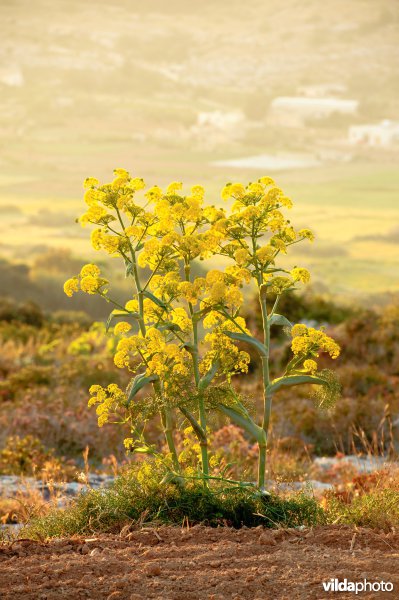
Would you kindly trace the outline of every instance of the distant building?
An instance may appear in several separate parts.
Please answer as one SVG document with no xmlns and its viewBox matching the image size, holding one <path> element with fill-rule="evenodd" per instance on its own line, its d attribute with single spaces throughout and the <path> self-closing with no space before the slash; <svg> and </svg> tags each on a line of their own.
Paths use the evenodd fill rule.
<svg viewBox="0 0 399 600">
<path fill-rule="evenodd" d="M 277 97 L 272 101 L 270 111 L 270 117 L 272 121 L 281 124 L 291 126 L 300 126 L 305 124 L 308 119 L 324 119 L 334 114 L 356 115 L 360 103 L 357 100 L 336 98 L 295 96 L 291 97 L 286 97 Z"/>
<path fill-rule="evenodd" d="M 388 147 L 399 143 L 399 122 L 385 120 L 379 123 L 351 126 L 349 129 L 348 135 L 349 143 L 355 145 L 362 145 L 376 147 Z"/>
<path fill-rule="evenodd" d="M 332 97 L 336 98 L 337 96 L 341 97 L 347 93 L 347 88 L 345 85 L 338 83 L 329 83 L 325 84 L 316 84 L 312 85 L 300 86 L 297 90 L 298 95 L 302 97 L 304 96 L 306 97 L 319 98 Z"/>
<path fill-rule="evenodd" d="M 199 129 L 208 128 L 220 130 L 227 130 L 243 122 L 245 118 L 243 113 L 240 111 L 230 111 L 226 112 L 219 110 L 213 110 L 215 111 L 204 112 L 200 112 L 197 117 L 197 126 Z"/>
<path fill-rule="evenodd" d="M 224 143 L 229 140 L 236 140 L 242 138 L 246 130 L 246 121 L 244 113 L 238 110 L 234 111 L 227 111 L 216 110 L 198 113 L 196 123 L 192 125 L 189 131 L 191 136 L 195 137 L 199 141 L 208 147 L 212 147 L 220 143 Z"/>
</svg>

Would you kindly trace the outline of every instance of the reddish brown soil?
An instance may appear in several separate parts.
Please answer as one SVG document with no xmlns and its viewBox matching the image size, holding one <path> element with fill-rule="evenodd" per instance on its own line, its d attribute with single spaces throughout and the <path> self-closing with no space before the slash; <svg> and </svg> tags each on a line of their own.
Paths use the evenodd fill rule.
<svg viewBox="0 0 399 600">
<path fill-rule="evenodd" d="M 337 596 L 341 599 L 352 598 L 399 598 L 399 533 L 384 534 L 364 529 L 355 530 L 341 527 L 319 527 L 312 530 L 284 530 L 242 529 L 238 531 L 226 528 L 214 529 L 196 526 L 188 530 L 169 527 L 124 531 L 119 535 L 102 535 L 97 537 L 54 540 L 44 543 L 24 540 L 0 546 L 0 600 L 49 600 L 65 598 L 72 600 L 88 599 L 131 600 L 151 599 L 164 600 L 227 600 L 322 599 Z M 333 577 L 355 581 L 390 581 L 395 585 L 392 593 L 325 593 L 321 583 Z"/>
</svg>

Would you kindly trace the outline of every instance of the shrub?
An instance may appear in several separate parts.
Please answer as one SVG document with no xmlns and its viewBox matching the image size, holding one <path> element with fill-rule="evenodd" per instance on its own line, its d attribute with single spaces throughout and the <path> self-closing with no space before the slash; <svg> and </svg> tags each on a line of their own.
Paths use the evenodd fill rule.
<svg viewBox="0 0 399 600">
<path fill-rule="evenodd" d="M 71 476 L 71 467 L 62 464 L 60 460 L 55 457 L 52 451 L 45 448 L 39 439 L 31 435 L 28 435 L 22 438 L 18 436 L 9 436 L 6 441 L 5 447 L 0 451 L 0 474 L 5 475 L 11 475 L 15 474 L 31 476 L 35 474 L 43 474 L 46 470 L 46 477 L 50 478 L 55 475 L 65 475 L 68 470 Z"/>
<path fill-rule="evenodd" d="M 142 466 L 120 476 L 109 489 L 93 490 L 83 493 L 65 509 L 54 510 L 44 517 L 33 520 L 20 535 L 44 538 L 120 530 L 126 523 L 162 523 L 180 525 L 187 521 L 190 525 L 205 524 L 212 526 L 226 525 L 238 528 L 245 525 L 249 527 L 262 525 L 266 527 L 312 525 L 323 522 L 323 511 L 313 498 L 303 493 L 285 499 L 273 495 L 265 496 L 243 488 L 227 488 L 219 483 L 210 489 L 196 483 L 190 483 L 183 487 L 172 484 L 160 484 L 159 479 L 163 471 L 155 469 L 150 463 L 146 462 Z"/>
</svg>

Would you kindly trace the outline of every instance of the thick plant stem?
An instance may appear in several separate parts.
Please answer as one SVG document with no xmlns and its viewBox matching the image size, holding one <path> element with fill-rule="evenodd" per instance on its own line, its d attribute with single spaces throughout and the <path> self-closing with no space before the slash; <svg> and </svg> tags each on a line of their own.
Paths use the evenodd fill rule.
<svg viewBox="0 0 399 600">
<path fill-rule="evenodd" d="M 202 473 L 204 477 L 203 482 L 206 488 L 208 484 L 207 478 L 209 475 L 209 460 L 208 451 L 207 428 L 207 424 L 205 407 L 203 395 L 199 387 L 200 380 L 199 363 L 198 334 L 198 324 L 195 318 L 192 305 L 189 302 L 189 309 L 191 317 L 193 336 L 193 349 L 192 354 L 194 375 L 195 383 L 198 393 L 199 423 L 204 433 L 204 437 L 199 439 L 201 453 Z M 190 266 L 188 263 L 185 267 L 185 275 L 186 281 L 190 281 Z"/>
<path fill-rule="evenodd" d="M 264 343 L 266 351 L 266 355 L 262 357 L 262 374 L 264 401 L 262 425 L 264 433 L 264 440 L 258 443 L 259 447 L 258 485 L 260 489 L 264 489 L 265 483 L 267 445 L 270 421 L 272 402 L 272 397 L 270 393 L 268 393 L 268 387 L 270 382 L 269 367 L 270 328 L 269 326 L 267 314 L 267 306 L 265 294 L 265 290 L 261 288 L 260 291 L 260 300 L 262 315 L 262 320 L 264 336 Z"/>
<path fill-rule="evenodd" d="M 265 488 L 265 484 L 266 462 L 266 455 L 267 445 L 265 439 L 264 443 L 258 443 L 259 452 L 258 471 L 258 480 L 257 482 L 259 489 L 264 490 Z"/>
<path fill-rule="evenodd" d="M 174 442 L 173 435 L 173 422 L 171 412 L 167 407 L 161 413 L 164 432 L 170 454 L 171 454 L 172 458 L 173 465 L 176 472 L 180 472 L 180 466 Z"/>
</svg>

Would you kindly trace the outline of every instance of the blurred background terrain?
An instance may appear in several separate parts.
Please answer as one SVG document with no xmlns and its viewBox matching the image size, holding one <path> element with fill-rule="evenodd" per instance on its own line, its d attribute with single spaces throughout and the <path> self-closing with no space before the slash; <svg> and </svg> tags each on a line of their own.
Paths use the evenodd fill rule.
<svg viewBox="0 0 399 600">
<path fill-rule="evenodd" d="M 319 290 L 345 299 L 398 291 L 399 237 L 399 77 L 399 4 L 394 0 L 328 0 L 321 5 L 315 0 L 278 2 L 269 0 L 203 2 L 198 6 L 179 0 L 149 2 L 92 0 L 86 2 L 35 0 L 0 1 L 1 40 L 0 45 L 0 270 L 3 294 L 39 300 L 46 285 L 45 308 L 63 306 L 58 282 L 74 270 L 74 259 L 90 254 L 87 233 L 73 222 L 82 211 L 81 182 L 89 174 L 107 182 L 114 167 L 123 166 L 152 185 L 177 180 L 206 185 L 209 202 L 219 203 L 219 189 L 228 181 L 249 181 L 268 173 L 297 203 L 292 217 L 297 225 L 314 228 L 318 244 L 300 249 L 293 259 L 310 268 Z"/>
<path fill-rule="evenodd" d="M 398 450 L 399 402 L 399 268 L 399 3 L 395 0 L 294 0 L 204 1 L 194 4 L 181 0 L 118 0 L 67 0 L 0 0 L 0 342 L 0 475 L 46 473 L 48 478 L 73 477 L 87 445 L 95 462 L 123 460 L 122 432 L 113 426 L 98 430 L 95 413 L 85 408 L 90 384 L 127 383 L 126 376 L 112 365 L 112 341 L 98 322 L 110 312 L 98 299 L 82 294 L 67 299 L 61 284 L 90 259 L 99 263 L 112 283 L 116 298 L 126 299 L 131 293 L 119 263 L 92 251 L 88 232 L 74 221 L 84 210 L 82 182 L 89 175 L 109 182 L 114 167 L 123 167 L 149 184 L 162 186 L 174 180 L 206 186 L 208 203 L 220 204 L 220 188 L 228 181 L 251 181 L 270 174 L 296 203 L 291 217 L 296 227 L 309 227 L 316 233 L 316 244 L 296 246 L 288 260 L 311 270 L 312 282 L 306 293 L 287 301 L 286 314 L 293 321 L 313 318 L 315 326 L 326 325 L 345 349 L 337 365 L 344 392 L 338 411 L 317 412 L 307 390 L 278 398 L 273 418 L 272 475 L 307 479 L 314 474 L 310 456 L 353 452 L 392 454 Z M 221 422 L 213 444 L 228 458 L 253 470 L 255 450 L 238 429 Z M 251 402 L 260 403 L 255 356 L 250 375 L 236 384 Z M 288 351 L 288 341 L 278 336 L 273 343 L 276 374 Z M 247 304 L 256 331 L 257 309 Z M 154 424 L 154 442 L 160 429 Z"/>
</svg>

